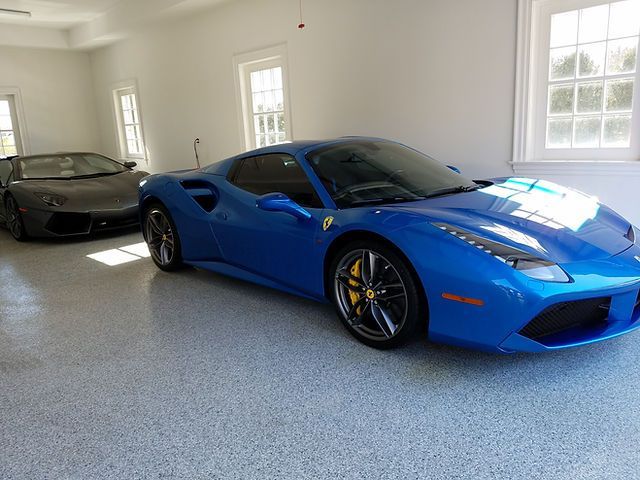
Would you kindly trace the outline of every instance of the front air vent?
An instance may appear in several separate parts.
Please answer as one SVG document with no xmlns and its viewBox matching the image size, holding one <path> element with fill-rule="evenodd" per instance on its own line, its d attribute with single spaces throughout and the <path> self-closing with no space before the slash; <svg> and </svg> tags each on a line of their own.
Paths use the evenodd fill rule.
<svg viewBox="0 0 640 480">
<path fill-rule="evenodd" d="M 551 335 L 576 327 L 586 327 L 595 325 L 606 321 L 608 317 L 611 301 L 611 297 L 607 298 L 598 298 L 567 302 L 556 304 L 548 308 L 526 325 L 519 333 L 528 338 L 536 340 Z"/>
<path fill-rule="evenodd" d="M 218 199 L 217 188 L 208 182 L 200 180 L 186 180 L 181 182 L 181 185 L 197 204 L 205 211 L 209 213 L 215 209 Z"/>
</svg>

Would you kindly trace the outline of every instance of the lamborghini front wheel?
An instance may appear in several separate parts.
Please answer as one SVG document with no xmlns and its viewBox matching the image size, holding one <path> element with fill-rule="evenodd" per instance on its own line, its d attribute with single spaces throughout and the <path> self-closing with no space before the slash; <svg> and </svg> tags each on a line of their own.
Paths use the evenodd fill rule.
<svg viewBox="0 0 640 480">
<path fill-rule="evenodd" d="M 339 316 L 348 330 L 360 341 L 375 348 L 391 348 L 406 342 L 417 332 L 421 322 L 423 308 L 420 291 L 412 271 L 406 261 L 392 249 L 383 244 L 362 241 L 353 243 L 343 248 L 334 258 L 330 272 L 333 283 L 331 293 Z"/>
</svg>

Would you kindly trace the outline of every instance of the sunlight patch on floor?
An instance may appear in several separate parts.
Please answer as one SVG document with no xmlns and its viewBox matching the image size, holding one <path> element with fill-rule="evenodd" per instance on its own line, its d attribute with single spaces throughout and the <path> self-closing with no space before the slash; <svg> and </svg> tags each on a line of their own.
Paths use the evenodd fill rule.
<svg viewBox="0 0 640 480">
<path fill-rule="evenodd" d="M 150 254 L 146 242 L 136 243 L 138 244 L 129 245 L 92 254 L 87 255 L 87 257 L 94 260 L 109 266 L 115 266 L 150 257 Z"/>
</svg>

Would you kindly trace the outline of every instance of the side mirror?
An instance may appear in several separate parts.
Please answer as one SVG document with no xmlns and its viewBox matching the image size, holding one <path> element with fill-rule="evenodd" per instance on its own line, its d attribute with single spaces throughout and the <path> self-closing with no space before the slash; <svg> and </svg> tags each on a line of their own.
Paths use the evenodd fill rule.
<svg viewBox="0 0 640 480">
<path fill-rule="evenodd" d="M 133 168 L 137 166 L 137 162 L 133 161 L 126 161 L 122 164 L 126 167 L 129 168 Z"/>
<path fill-rule="evenodd" d="M 449 165 L 447 167 L 451 170 L 458 174 L 461 174 L 461 170 L 458 167 Z"/>
<path fill-rule="evenodd" d="M 307 221 L 311 218 L 311 214 L 306 210 L 288 197 L 281 193 L 270 193 L 259 197 L 256 201 L 256 207 L 264 211 L 277 212 L 282 212 L 287 213 L 301 220 Z"/>
</svg>

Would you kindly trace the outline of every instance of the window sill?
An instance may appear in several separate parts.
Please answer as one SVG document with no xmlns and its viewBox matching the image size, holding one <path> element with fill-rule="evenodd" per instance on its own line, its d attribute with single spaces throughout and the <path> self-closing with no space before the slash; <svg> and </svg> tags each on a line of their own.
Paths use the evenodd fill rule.
<svg viewBox="0 0 640 480">
<path fill-rule="evenodd" d="M 640 176 L 640 161 L 551 161 L 539 161 L 509 162 L 515 173 L 519 175 L 583 175 Z"/>
</svg>

